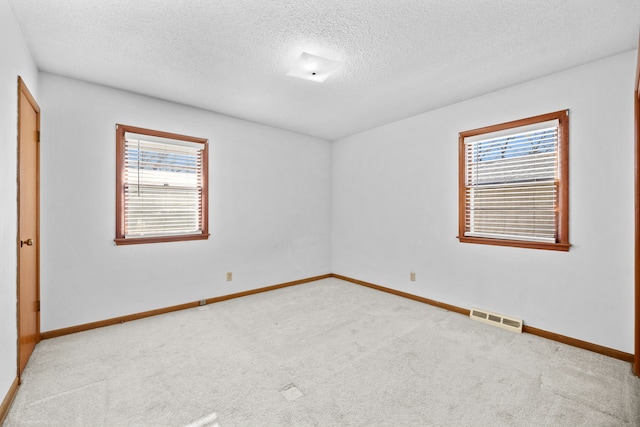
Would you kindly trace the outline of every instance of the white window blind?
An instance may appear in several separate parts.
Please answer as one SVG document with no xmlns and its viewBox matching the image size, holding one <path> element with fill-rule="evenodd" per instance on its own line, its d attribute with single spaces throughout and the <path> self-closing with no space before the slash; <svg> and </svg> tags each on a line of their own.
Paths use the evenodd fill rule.
<svg viewBox="0 0 640 427">
<path fill-rule="evenodd" d="M 558 125 L 556 121 L 539 124 L 534 128 L 521 128 L 509 129 L 509 133 L 489 135 L 485 134 L 475 138 L 465 138 L 465 195 L 466 199 L 465 226 L 465 236 L 546 242 L 557 242 L 558 172 Z"/>
<path fill-rule="evenodd" d="M 195 234 L 202 233 L 203 155 L 204 144 L 129 133 L 125 133 L 124 154 L 124 237 L 141 237 Z"/>
</svg>

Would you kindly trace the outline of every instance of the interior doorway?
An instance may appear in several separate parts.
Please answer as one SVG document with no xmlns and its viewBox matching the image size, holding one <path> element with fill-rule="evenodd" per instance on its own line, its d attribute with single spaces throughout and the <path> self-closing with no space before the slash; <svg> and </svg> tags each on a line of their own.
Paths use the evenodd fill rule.
<svg viewBox="0 0 640 427">
<path fill-rule="evenodd" d="M 18 258 L 17 277 L 17 304 L 18 348 L 17 357 L 18 377 L 20 377 L 36 345 L 40 340 L 39 268 L 40 260 L 39 207 L 39 159 L 40 109 L 23 80 L 19 76 L 18 81 L 18 223 L 17 250 Z"/>
</svg>

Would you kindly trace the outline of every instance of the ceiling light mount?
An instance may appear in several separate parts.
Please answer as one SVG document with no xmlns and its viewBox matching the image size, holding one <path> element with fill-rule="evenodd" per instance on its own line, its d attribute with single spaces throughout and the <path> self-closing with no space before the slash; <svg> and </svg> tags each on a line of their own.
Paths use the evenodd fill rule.
<svg viewBox="0 0 640 427">
<path fill-rule="evenodd" d="M 339 62 L 331 59 L 329 59 L 303 52 L 294 65 L 287 74 L 288 76 L 295 77 L 320 83 L 323 82 L 337 69 Z"/>
</svg>

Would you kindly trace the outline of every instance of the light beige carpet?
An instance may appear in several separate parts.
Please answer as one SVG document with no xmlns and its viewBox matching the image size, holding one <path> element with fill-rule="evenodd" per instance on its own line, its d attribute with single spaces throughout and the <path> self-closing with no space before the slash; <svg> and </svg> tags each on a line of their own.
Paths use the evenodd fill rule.
<svg viewBox="0 0 640 427">
<path fill-rule="evenodd" d="M 87 427 L 110 426 L 222 426 L 640 426 L 640 379 L 633 376 L 628 363 L 533 336 L 501 330 L 437 308 L 335 279 L 320 281 L 45 341 L 38 345 L 24 373 L 23 382 L 4 426 L 19 427 L 34 426 Z"/>
</svg>

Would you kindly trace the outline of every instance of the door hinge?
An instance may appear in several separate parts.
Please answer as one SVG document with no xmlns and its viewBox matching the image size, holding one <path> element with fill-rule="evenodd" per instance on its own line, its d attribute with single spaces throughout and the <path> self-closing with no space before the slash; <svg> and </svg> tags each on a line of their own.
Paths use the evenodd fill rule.
<svg viewBox="0 0 640 427">
<path fill-rule="evenodd" d="M 41 303 L 39 299 L 37 302 L 36 300 L 36 306 L 37 312 L 40 312 L 41 310 Z"/>
<path fill-rule="evenodd" d="M 40 133 L 42 133 L 38 130 L 37 132 L 36 130 L 36 142 L 40 142 Z"/>
</svg>

